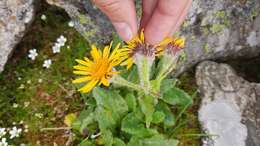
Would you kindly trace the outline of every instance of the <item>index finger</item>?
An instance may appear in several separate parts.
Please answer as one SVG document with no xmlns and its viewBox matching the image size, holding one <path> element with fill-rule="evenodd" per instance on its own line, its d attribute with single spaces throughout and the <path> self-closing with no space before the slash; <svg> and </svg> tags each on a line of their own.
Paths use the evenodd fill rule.
<svg viewBox="0 0 260 146">
<path fill-rule="evenodd" d="M 178 23 L 178 21 L 181 15 L 187 11 L 186 7 L 190 0 L 160 0 L 151 18 L 147 24 L 144 30 L 145 32 L 146 42 L 153 45 L 158 43 L 168 36 L 171 35 L 172 30 Z"/>
</svg>

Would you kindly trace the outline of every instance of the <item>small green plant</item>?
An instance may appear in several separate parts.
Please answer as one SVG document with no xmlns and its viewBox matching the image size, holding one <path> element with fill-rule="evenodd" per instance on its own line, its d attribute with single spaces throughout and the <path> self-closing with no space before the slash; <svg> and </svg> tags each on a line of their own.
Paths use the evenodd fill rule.
<svg viewBox="0 0 260 146">
<path fill-rule="evenodd" d="M 69 114 L 65 119 L 65 123 L 75 131 L 78 131 L 85 139 L 80 142 L 79 146 L 93 146 L 97 145 L 114 146 L 178 146 L 178 140 L 173 137 L 172 130 L 177 127 L 177 124 L 184 111 L 192 104 L 192 97 L 188 95 L 185 91 L 176 87 L 176 79 L 168 78 L 168 76 L 175 68 L 176 64 L 181 58 L 181 54 L 183 53 L 184 39 L 176 38 L 169 38 L 157 45 L 153 46 L 145 44 L 143 32 L 139 36 L 126 44 L 121 50 L 118 44 L 110 54 L 110 50 L 114 47 L 112 43 L 104 48 L 102 52 L 93 45 L 91 53 L 93 60 L 86 58 L 76 61 L 80 64 L 74 67 L 74 73 L 82 76 L 72 82 L 77 83 L 86 83 L 83 87 L 79 88 L 86 105 L 85 109 L 81 112 L 77 118 L 73 115 Z M 122 70 L 123 67 L 118 67 L 119 64 L 127 66 L 127 71 Z M 107 86 L 108 88 L 96 87 L 94 86 L 101 85 Z M 156 56 L 160 56 L 157 62 Z"/>
</svg>

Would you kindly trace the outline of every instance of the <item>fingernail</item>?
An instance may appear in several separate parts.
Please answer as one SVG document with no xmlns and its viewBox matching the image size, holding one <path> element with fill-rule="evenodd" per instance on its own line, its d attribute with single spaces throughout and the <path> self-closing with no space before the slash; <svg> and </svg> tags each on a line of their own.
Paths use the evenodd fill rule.
<svg viewBox="0 0 260 146">
<path fill-rule="evenodd" d="M 120 36 L 124 41 L 128 41 L 132 39 L 133 35 L 132 31 L 130 27 L 127 23 L 121 22 L 120 22 L 113 23 L 114 26 Z"/>
</svg>

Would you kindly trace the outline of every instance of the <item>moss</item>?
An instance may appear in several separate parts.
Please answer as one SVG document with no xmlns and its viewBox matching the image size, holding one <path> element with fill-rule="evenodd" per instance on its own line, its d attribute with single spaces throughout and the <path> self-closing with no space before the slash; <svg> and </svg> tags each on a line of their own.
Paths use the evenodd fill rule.
<svg viewBox="0 0 260 146">
<path fill-rule="evenodd" d="M 205 53 L 209 53 L 210 49 L 209 51 L 209 44 L 207 43 L 206 42 L 203 46 L 204 51 Z"/>
<path fill-rule="evenodd" d="M 210 27 L 210 31 L 213 33 L 217 33 L 222 31 L 225 27 L 225 25 L 221 24 L 214 24 Z"/>
<path fill-rule="evenodd" d="M 88 17 L 84 15 L 80 14 L 78 15 L 79 21 L 81 24 L 87 24 L 91 23 L 91 18 Z"/>
<path fill-rule="evenodd" d="M 250 17 L 252 22 L 258 15 L 259 13 L 259 7 L 255 7 L 255 8 L 251 10 Z"/>
<path fill-rule="evenodd" d="M 215 15 L 219 20 L 220 18 L 221 24 L 222 22 L 225 26 L 229 26 L 230 25 L 230 21 L 225 11 L 217 11 L 215 14 Z"/>
</svg>

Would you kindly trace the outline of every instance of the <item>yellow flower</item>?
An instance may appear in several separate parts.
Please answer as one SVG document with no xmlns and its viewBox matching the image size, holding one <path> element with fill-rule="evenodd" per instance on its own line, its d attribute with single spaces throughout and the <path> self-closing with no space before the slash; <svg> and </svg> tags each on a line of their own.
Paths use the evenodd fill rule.
<svg viewBox="0 0 260 146">
<path fill-rule="evenodd" d="M 157 56 L 163 54 L 164 51 L 166 51 L 173 54 L 174 56 L 176 53 L 176 52 L 183 48 L 184 48 L 185 43 L 185 39 L 184 38 L 172 37 L 171 38 L 167 38 L 165 39 L 157 45 L 156 44 L 157 52 Z"/>
<path fill-rule="evenodd" d="M 139 35 L 138 35 L 131 40 L 127 42 L 123 49 L 124 53 L 126 53 L 125 55 L 124 62 L 120 65 L 127 66 L 127 69 L 131 68 L 134 62 L 134 55 L 137 53 L 143 54 L 147 56 L 158 56 L 162 55 L 165 50 L 165 49 L 169 48 L 179 48 L 179 49 L 184 47 L 184 42 L 186 41 L 182 38 L 173 37 L 169 38 L 166 38 L 162 41 L 156 45 L 150 45 L 146 43 L 145 44 L 144 30 L 142 30 Z M 174 49 L 170 49 L 172 50 Z"/>
<path fill-rule="evenodd" d="M 103 49 L 103 53 L 94 45 L 92 45 L 91 55 L 93 59 L 93 60 L 88 59 L 90 58 L 84 57 L 84 60 L 81 60 L 77 59 L 76 62 L 80 64 L 73 67 L 76 69 L 72 72 L 77 75 L 81 75 L 81 77 L 74 80 L 73 79 L 73 83 L 79 83 L 86 82 L 86 85 L 85 85 L 81 88 L 78 90 L 84 93 L 91 91 L 98 83 L 98 85 L 102 84 L 105 86 L 109 86 L 109 79 L 114 75 L 120 73 L 118 72 L 113 70 L 114 67 L 119 65 L 123 60 L 123 57 L 125 53 L 122 52 L 122 49 L 119 49 L 120 45 L 118 43 L 111 54 L 110 52 L 112 45 L 112 41 L 110 45 L 111 46 L 107 46 Z"/>
<path fill-rule="evenodd" d="M 127 42 L 123 49 L 126 54 L 125 61 L 120 65 L 127 66 L 127 69 L 131 68 L 134 62 L 134 55 L 137 53 L 143 54 L 147 56 L 151 56 L 155 55 L 156 51 L 154 46 L 150 45 L 145 43 L 144 31 L 142 30 L 139 35 L 138 35 L 131 40 Z"/>
</svg>

